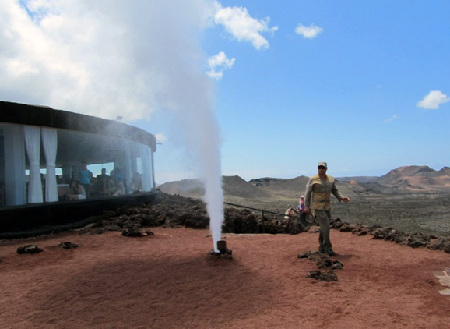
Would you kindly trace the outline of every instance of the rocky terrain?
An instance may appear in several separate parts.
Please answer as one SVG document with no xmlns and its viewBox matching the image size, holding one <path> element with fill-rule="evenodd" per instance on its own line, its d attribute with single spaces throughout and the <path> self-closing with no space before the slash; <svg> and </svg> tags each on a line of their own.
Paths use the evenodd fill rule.
<svg viewBox="0 0 450 329">
<path fill-rule="evenodd" d="M 333 217 L 338 218 L 348 223 L 373 226 L 391 227 L 402 232 L 419 232 L 425 234 L 434 234 L 448 236 L 450 232 L 450 168 L 445 167 L 438 171 L 426 166 L 407 166 L 394 169 L 380 177 L 346 177 L 338 178 L 338 187 L 342 194 L 349 196 L 352 201 L 346 204 L 339 203 L 333 198 Z M 300 176 L 293 179 L 260 178 L 247 181 L 238 176 L 223 176 L 224 199 L 226 203 L 264 210 L 275 213 L 283 213 L 291 206 L 296 208 L 299 198 L 304 192 L 308 177 Z M 204 193 L 203 185 L 196 180 L 185 180 L 177 182 L 165 183 L 158 188 L 162 191 L 169 194 L 185 196 L 201 199 Z"/>
<path fill-rule="evenodd" d="M 333 200 L 333 216 L 331 226 L 336 229 L 358 235 L 372 235 L 376 239 L 383 239 L 410 246 L 414 248 L 423 247 L 450 252 L 449 189 L 448 169 L 437 172 L 427 167 L 414 166 L 395 169 L 378 179 L 360 183 L 356 179 L 340 180 L 338 186 L 342 193 L 352 199 L 350 203 L 344 204 Z M 289 217 L 285 215 L 286 208 L 290 206 L 296 208 L 298 198 L 304 189 L 309 177 L 302 176 L 292 179 L 281 179 L 265 178 L 252 180 L 248 182 L 237 176 L 225 176 L 223 182 L 225 199 L 223 233 L 251 233 L 296 234 L 317 229 L 315 221 L 310 215 L 302 222 L 298 213 Z M 152 234 L 151 227 L 171 227 L 208 228 L 209 220 L 205 205 L 202 200 L 202 185 L 195 181 L 182 181 L 161 186 L 162 192 L 158 193 L 152 202 L 136 206 L 125 206 L 115 210 L 105 211 L 103 215 L 96 217 L 94 223 L 82 229 L 80 233 L 100 234 L 107 231 L 120 231 L 127 236 L 140 236 Z"/>
<path fill-rule="evenodd" d="M 352 202 L 344 204 L 333 198 L 332 227 L 341 231 L 350 232 L 359 235 L 371 234 L 377 239 L 384 239 L 415 247 L 426 247 L 450 252 L 450 208 L 449 193 L 450 180 L 448 167 L 438 171 L 424 166 L 410 166 L 396 169 L 376 179 L 350 178 L 339 179 L 338 186 L 342 193 L 350 197 Z M 254 179 L 248 182 L 237 176 L 223 176 L 224 204 L 224 222 L 222 228 L 223 233 L 251 233 L 296 234 L 317 229 L 315 220 L 309 215 L 302 222 L 298 213 L 290 217 L 285 216 L 285 210 L 291 206 L 296 209 L 299 197 L 303 193 L 309 177 L 301 176 L 294 179 L 280 179 L 268 178 Z M 152 201 L 133 206 L 129 205 L 110 210 L 106 210 L 100 215 L 89 218 L 91 224 L 80 230 L 80 234 L 101 234 L 108 231 L 117 231 L 126 236 L 143 236 L 152 234 L 151 228 L 159 226 L 166 227 L 208 228 L 209 218 L 202 198 L 204 191 L 202 185 L 197 181 L 187 180 L 162 185 Z"/>
<path fill-rule="evenodd" d="M 89 328 L 256 328 L 354 328 L 401 327 L 430 328 L 447 327 L 449 320 L 448 287 L 448 259 L 450 245 L 448 206 L 447 173 L 407 167 L 397 169 L 378 179 L 340 179 L 339 188 L 353 199 L 349 204 L 334 203 L 333 230 L 333 246 L 339 251 L 335 257 L 316 253 L 317 227 L 311 218 L 303 225 L 298 225 L 299 214 L 285 218 L 285 208 L 290 205 L 295 207 L 308 178 L 300 177 L 290 180 L 266 178 L 246 182 L 237 176 L 224 177 L 225 206 L 222 240 L 227 242 L 231 257 L 211 255 L 211 233 L 207 230 L 209 219 L 202 198 L 202 186 L 196 182 L 173 183 L 179 189 L 171 193 L 157 192 L 145 200 L 104 211 L 101 215 L 92 217 L 91 224 L 70 232 L 63 232 L 16 240 L 0 240 L 1 289 L 7 298 L 0 299 L 0 328 L 58 327 Z M 196 184 L 194 189 L 189 190 L 190 183 Z"/>
<path fill-rule="evenodd" d="M 115 210 L 105 211 L 103 215 L 96 217 L 93 223 L 81 229 L 79 234 L 102 234 L 109 231 L 120 231 L 124 236 L 137 237 L 152 235 L 151 227 L 157 227 L 177 228 L 181 227 L 205 229 L 209 227 L 209 219 L 205 204 L 200 200 L 182 196 L 160 193 L 149 203 L 145 203 L 139 206 L 125 206 Z M 299 234 L 303 232 L 318 232 L 318 227 L 311 217 L 306 221 L 301 222 L 299 214 L 288 217 L 284 214 L 248 207 L 236 206 L 228 204 L 224 209 L 224 220 L 222 228 L 222 233 L 253 234 L 263 233 L 278 234 Z M 437 250 L 443 250 L 450 254 L 450 236 L 430 233 L 402 231 L 391 227 L 384 227 L 377 224 L 368 225 L 351 223 L 344 221 L 339 218 L 332 218 L 331 227 L 342 232 L 350 232 L 356 235 L 373 235 L 373 239 L 381 239 L 394 242 L 414 248 L 421 247 Z"/>
</svg>

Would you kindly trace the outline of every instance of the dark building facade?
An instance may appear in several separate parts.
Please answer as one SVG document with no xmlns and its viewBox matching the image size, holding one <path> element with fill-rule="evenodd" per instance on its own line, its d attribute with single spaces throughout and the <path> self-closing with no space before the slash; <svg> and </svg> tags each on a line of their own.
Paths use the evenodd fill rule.
<svg viewBox="0 0 450 329">
<path fill-rule="evenodd" d="M 138 192 L 150 192 L 155 188 L 153 156 L 156 150 L 156 140 L 153 135 L 141 129 L 115 121 L 39 106 L 0 101 L 0 207 L 4 207 L 54 202 L 83 198 L 131 194 Z M 73 186 L 80 182 L 83 163 L 93 172 L 87 191 L 74 192 Z M 101 168 L 107 174 L 100 177 Z"/>
</svg>

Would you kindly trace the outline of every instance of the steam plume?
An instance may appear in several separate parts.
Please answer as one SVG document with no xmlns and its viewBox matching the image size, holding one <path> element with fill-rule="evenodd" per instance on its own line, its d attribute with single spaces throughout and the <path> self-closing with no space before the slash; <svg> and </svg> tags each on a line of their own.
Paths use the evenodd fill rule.
<svg viewBox="0 0 450 329">
<path fill-rule="evenodd" d="M 213 113 L 215 102 L 213 81 L 203 72 L 207 62 L 199 43 L 201 33 L 210 23 L 218 3 L 210 0 L 119 1 L 99 0 L 62 1 L 58 0 L 39 1 L 33 0 L 4 0 L 5 6 L 0 7 L 0 43 L 9 47 L 0 47 L 0 98 L 20 102 L 47 105 L 56 108 L 113 119 L 121 116 L 125 122 L 150 118 L 153 111 L 166 111 L 172 115 L 176 124 L 177 135 L 168 137 L 183 143 L 187 152 L 197 163 L 198 174 L 205 184 L 207 206 L 215 243 L 220 237 L 220 229 L 223 218 L 223 195 L 221 187 L 220 146 L 219 130 Z"/>
</svg>

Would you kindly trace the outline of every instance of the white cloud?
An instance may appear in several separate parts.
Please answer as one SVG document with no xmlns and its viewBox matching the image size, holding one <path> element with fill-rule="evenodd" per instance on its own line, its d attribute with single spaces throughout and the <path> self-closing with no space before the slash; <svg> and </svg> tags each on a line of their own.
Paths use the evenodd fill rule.
<svg viewBox="0 0 450 329">
<path fill-rule="evenodd" d="M 389 123 L 395 120 L 399 119 L 399 116 L 395 114 L 389 118 L 385 119 L 384 122 Z"/>
<path fill-rule="evenodd" d="M 258 20 L 250 16 L 247 9 L 243 7 L 222 7 L 218 4 L 218 9 L 214 18 L 214 23 L 223 25 L 227 31 L 235 37 L 239 41 L 246 41 L 251 42 L 254 47 L 259 50 L 265 48 L 269 48 L 269 43 L 267 39 L 261 35 L 265 32 L 270 32 L 272 33 L 278 29 L 278 27 L 269 27 L 270 18 L 268 17 L 264 19 Z"/>
<path fill-rule="evenodd" d="M 207 59 L 200 44 L 202 31 L 210 25 L 216 12 L 215 0 L 167 0 L 159 1 L 137 0 L 129 1 L 93 0 L 20 0 L 0 0 L 0 99 L 24 103 L 38 104 L 109 119 L 121 116 L 127 122 L 151 118 L 152 111 L 161 110 L 173 121 L 170 125 L 178 129 L 169 137 L 177 147 L 183 145 L 199 176 L 205 183 L 207 192 L 205 196 L 214 241 L 220 239 L 221 220 L 223 220 L 223 195 L 221 187 L 220 144 L 220 130 L 213 114 L 215 93 L 214 82 L 205 74 L 204 69 Z"/>
<path fill-rule="evenodd" d="M 206 73 L 211 77 L 220 80 L 223 76 L 223 71 L 232 67 L 233 67 L 235 60 L 235 58 L 228 59 L 226 55 L 223 51 L 222 51 L 217 54 L 209 58 L 208 62 L 209 68 L 210 70 Z"/>
<path fill-rule="evenodd" d="M 135 0 L 132 7 L 126 1 L 92 0 L 71 1 L 67 0 L 3 0 L 0 9 L 0 45 L 9 45 L 0 49 L 0 99 L 17 102 L 45 105 L 55 108 L 112 119 L 120 115 L 127 122 L 143 119 L 150 119 L 154 109 L 183 107 L 181 98 L 193 94 L 190 89 L 182 85 L 181 75 L 196 77 L 197 84 L 188 84 L 193 88 L 204 89 L 200 74 L 206 75 L 203 69 L 208 60 L 200 46 L 200 32 L 215 23 L 222 25 L 238 40 L 251 42 L 257 49 L 269 47 L 269 43 L 261 34 L 278 29 L 268 26 L 269 19 L 259 20 L 252 18 L 245 8 L 224 8 L 215 0 L 175 0 L 155 1 Z M 224 70 L 233 67 L 234 60 L 229 58 L 217 56 L 212 62 L 208 61 L 210 77 L 221 79 Z"/>
<path fill-rule="evenodd" d="M 312 24 L 308 27 L 305 26 L 300 23 L 297 27 L 296 26 L 295 32 L 300 35 L 303 35 L 303 37 L 312 39 L 313 38 L 317 37 L 317 35 L 323 31 L 323 28 L 317 26 L 313 24 Z"/>
<path fill-rule="evenodd" d="M 127 1 L 91 0 L 70 1 L 66 0 L 3 0 L 0 9 L 0 45 L 9 45 L 0 49 L 0 99 L 18 102 L 46 105 L 56 108 L 113 119 L 120 115 L 127 121 L 150 118 L 153 111 L 159 108 L 173 107 L 175 103 L 180 103 L 180 75 L 199 76 L 207 59 L 200 46 L 199 37 L 201 30 L 207 28 L 216 10 L 211 0 L 196 0 L 134 1 L 131 7 Z M 198 85 L 204 83 L 198 78 Z"/>
<path fill-rule="evenodd" d="M 431 90 L 428 95 L 425 96 L 423 100 L 419 101 L 417 104 L 418 107 L 426 109 L 438 109 L 439 105 L 443 104 L 450 101 L 450 97 L 444 94 L 439 90 Z"/>
</svg>

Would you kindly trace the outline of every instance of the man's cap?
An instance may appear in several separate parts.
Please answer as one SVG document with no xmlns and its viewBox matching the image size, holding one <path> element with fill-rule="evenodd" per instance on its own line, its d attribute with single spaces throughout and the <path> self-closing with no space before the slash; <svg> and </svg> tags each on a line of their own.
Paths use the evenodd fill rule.
<svg viewBox="0 0 450 329">
<path fill-rule="evenodd" d="M 324 161 L 320 161 L 322 162 L 318 162 L 318 166 L 324 166 L 327 170 L 328 166 L 327 168 L 327 163 Z"/>
</svg>

